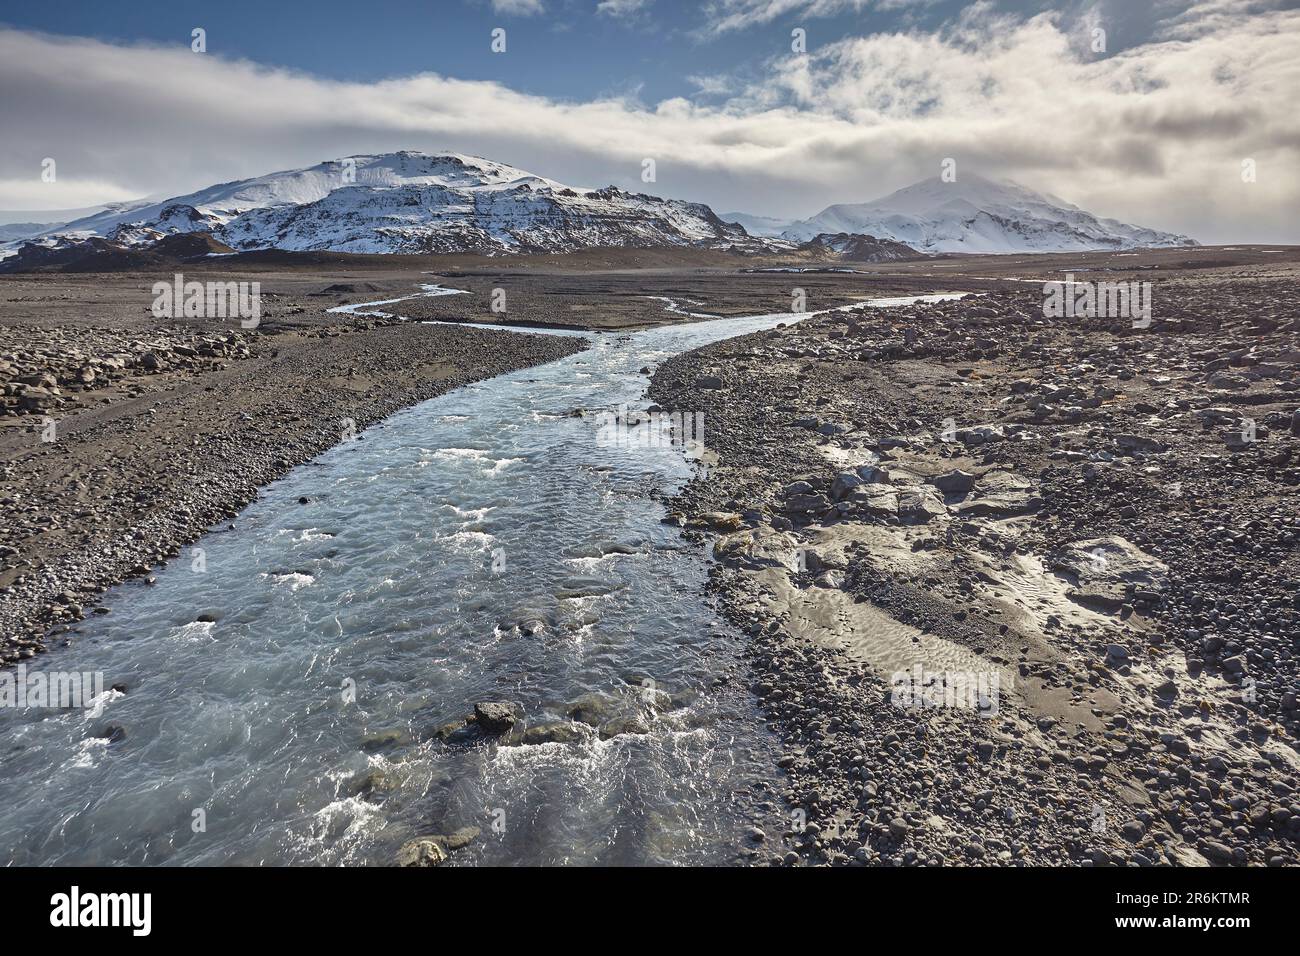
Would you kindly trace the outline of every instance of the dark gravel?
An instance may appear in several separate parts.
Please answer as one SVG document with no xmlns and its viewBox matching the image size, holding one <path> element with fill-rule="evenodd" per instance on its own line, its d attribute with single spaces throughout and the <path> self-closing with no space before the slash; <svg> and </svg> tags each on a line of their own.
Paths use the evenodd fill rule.
<svg viewBox="0 0 1300 956">
<path fill-rule="evenodd" d="M 1300 861 L 1300 796 L 1297 791 L 1300 511 L 1300 312 L 1295 278 L 1211 277 L 1157 283 L 1154 323 L 1140 330 L 1126 320 L 1044 319 L 1036 286 L 936 305 L 821 315 L 796 325 L 719 343 L 667 361 L 654 375 L 649 397 L 666 409 L 705 412 L 707 442 L 721 460 L 672 502 L 673 517 L 704 539 L 724 532 L 710 584 L 749 637 L 754 689 L 784 744 L 790 829 L 752 853 L 757 861 L 872 864 L 1293 865 Z M 790 614 L 772 600 L 774 572 L 811 601 L 832 590 L 1019 674 L 993 720 L 953 708 L 917 711 L 891 705 L 888 675 L 792 633 Z M 1001 571 L 1037 559 L 1096 628 L 1063 612 L 1030 623 L 988 599 Z M 869 533 L 905 534 L 928 571 L 851 544 L 844 559 L 809 545 L 829 533 Z M 934 513 L 904 509 L 903 495 L 957 467 L 975 476 L 974 492 L 937 493 Z M 1092 547 L 1119 537 L 1099 584 L 1069 570 L 1069 545 Z M 812 556 L 803 570 L 755 560 L 752 540 Z M 1130 558 L 1164 568 L 1155 584 L 1123 569 Z M 886 477 L 837 464 L 828 451 L 844 460 L 875 461 Z M 991 494 L 1004 472 L 1024 483 L 1002 498 Z"/>
</svg>

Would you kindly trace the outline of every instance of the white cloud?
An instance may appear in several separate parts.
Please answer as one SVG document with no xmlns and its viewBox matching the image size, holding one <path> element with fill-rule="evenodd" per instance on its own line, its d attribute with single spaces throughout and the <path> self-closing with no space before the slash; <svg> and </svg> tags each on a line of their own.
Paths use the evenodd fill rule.
<svg viewBox="0 0 1300 956">
<path fill-rule="evenodd" d="M 643 11 L 649 6 L 651 0 L 601 0 L 597 4 L 596 13 L 616 18 L 627 18 Z"/>
<path fill-rule="evenodd" d="M 1300 129 L 1293 102 L 1300 85 L 1300 10 L 1225 15 L 1220 4 L 1215 29 L 1190 37 L 1150 42 L 1101 59 L 1080 52 L 1067 27 L 1050 16 L 1008 20 L 981 8 L 938 34 L 914 32 L 852 39 L 770 62 L 761 77 L 728 99 L 696 102 L 678 97 L 646 106 L 631 96 L 568 102 L 520 93 L 500 84 L 424 74 L 369 84 L 334 81 L 181 50 L 116 45 L 0 30 L 0 171 L 6 202 L 26 208 L 51 208 L 38 174 L 42 157 L 56 157 L 60 181 L 102 183 L 104 192 L 67 201 L 71 205 L 148 194 L 175 195 L 202 186 L 356 153 L 398 149 L 451 149 L 489 156 L 577 186 L 619 185 L 641 190 L 641 159 L 657 159 L 657 193 L 708 202 L 716 209 L 804 217 L 833 202 L 865 201 L 937 172 L 942 158 L 955 157 L 960 169 L 1011 177 L 1102 214 L 1211 241 L 1300 241 L 1293 211 L 1300 206 Z M 1243 158 L 1257 160 L 1258 182 L 1240 182 Z M 701 88 L 717 90 L 727 80 L 710 76 Z"/>
<path fill-rule="evenodd" d="M 540 14 L 545 10 L 542 0 L 491 0 L 493 11 L 499 14 L 507 15 L 528 16 Z"/>
<path fill-rule="evenodd" d="M 716 96 L 727 95 L 737 92 L 731 78 L 724 74 L 708 74 L 706 75 L 693 75 L 686 77 L 687 81 L 697 89 L 698 94 L 706 96 Z"/>
<path fill-rule="evenodd" d="M 78 175 L 78 171 L 58 173 L 54 182 L 44 182 L 41 177 L 42 168 L 37 162 L 27 175 L 0 179 L 0 210 L 47 210 L 74 209 L 111 202 L 121 202 L 138 198 L 138 192 L 113 182 Z"/>
<path fill-rule="evenodd" d="M 915 5 L 929 5 L 937 0 L 710 0 L 703 7 L 705 25 L 702 31 L 703 35 L 716 35 L 753 26 L 760 26 L 782 17 L 791 16 L 807 19 L 827 17 L 849 12 L 861 12 L 873 9 L 885 11 Z"/>
</svg>

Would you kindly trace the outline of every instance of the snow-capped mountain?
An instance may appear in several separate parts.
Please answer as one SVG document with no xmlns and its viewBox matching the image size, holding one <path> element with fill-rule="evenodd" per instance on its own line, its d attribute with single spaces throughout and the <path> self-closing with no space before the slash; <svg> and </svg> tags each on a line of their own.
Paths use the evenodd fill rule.
<svg viewBox="0 0 1300 956">
<path fill-rule="evenodd" d="M 127 244 L 146 243 L 168 234 L 203 230 L 237 250 L 268 248 L 373 253 L 480 252 L 560 252 L 595 246 L 649 247 L 662 245 L 721 247 L 752 242 L 743 229 L 723 222 L 705 205 L 627 192 L 611 187 L 595 190 L 571 187 L 501 163 L 465 155 L 403 151 L 323 162 L 312 167 L 223 184 L 156 203 L 109 210 L 62 226 L 59 234 L 104 237 Z"/>
<path fill-rule="evenodd" d="M 66 238 L 100 237 L 128 247 L 145 246 L 169 235 L 201 231 L 237 250 L 269 248 L 366 253 L 486 252 L 561 252 L 597 246 L 647 247 L 670 245 L 780 252 L 816 239 L 830 252 L 845 255 L 851 238 L 861 259 L 897 254 L 874 244 L 899 242 L 921 252 L 995 253 L 1072 251 L 1197 244 L 1189 238 L 1097 217 L 1073 205 L 1013 183 L 964 174 L 951 184 L 933 177 L 870 203 L 832 205 L 812 218 L 794 222 L 736 213 L 719 218 L 708 206 L 624 191 L 570 187 L 505 164 L 461 154 L 405 152 L 357 156 L 215 186 L 162 201 L 119 204 L 53 229 L 35 241 L 46 245 Z"/>
<path fill-rule="evenodd" d="M 1101 218 L 1073 205 L 1006 180 L 996 181 L 965 173 L 955 182 L 945 182 L 936 176 L 869 203 L 832 205 L 810 219 L 792 223 L 779 234 L 790 241 L 803 242 L 822 234 L 849 233 L 902 242 L 921 252 L 1000 253 L 1025 252 L 1064 252 L 1198 244 L 1190 238 Z"/>
</svg>

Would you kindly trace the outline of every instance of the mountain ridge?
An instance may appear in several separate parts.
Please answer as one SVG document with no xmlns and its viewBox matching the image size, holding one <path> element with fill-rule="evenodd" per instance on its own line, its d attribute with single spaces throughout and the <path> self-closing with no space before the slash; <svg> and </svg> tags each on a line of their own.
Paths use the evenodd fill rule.
<svg viewBox="0 0 1300 956">
<path fill-rule="evenodd" d="M 742 228 L 726 224 L 706 205 L 607 188 L 575 188 L 499 162 L 462 154 L 400 151 L 330 159 L 314 166 L 223 183 L 161 201 L 107 210 L 60 227 L 59 235 L 83 237 L 98 236 L 129 245 L 144 244 L 176 232 L 205 231 L 239 251 L 266 249 L 368 253 L 480 252 L 486 254 L 571 251 L 592 246 L 697 245 L 714 249 L 752 241 Z"/>
<path fill-rule="evenodd" d="M 926 179 L 871 202 L 833 204 L 809 219 L 790 221 L 741 213 L 717 215 L 708 205 L 629 192 L 612 186 L 597 189 L 569 186 L 507 164 L 465 154 L 401 151 L 330 159 L 312 166 L 217 184 L 179 196 L 117 204 L 36 237 L 38 245 L 101 237 L 129 248 L 144 248 L 170 235 L 200 231 L 238 251 L 270 249 L 382 254 L 472 253 L 491 254 L 567 252 L 596 247 L 642 248 L 672 246 L 780 253 L 810 244 L 839 255 L 853 245 L 868 255 L 899 256 L 898 243 L 922 254 L 1052 252 L 1197 245 L 1194 239 L 1096 216 L 1063 200 L 1011 182 L 967 174 L 955 182 Z"/>
</svg>

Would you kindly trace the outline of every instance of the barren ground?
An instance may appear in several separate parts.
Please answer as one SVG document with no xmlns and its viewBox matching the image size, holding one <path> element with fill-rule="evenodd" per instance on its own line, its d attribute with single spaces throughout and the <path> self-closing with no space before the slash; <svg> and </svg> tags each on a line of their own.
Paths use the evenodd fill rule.
<svg viewBox="0 0 1300 956">
<path fill-rule="evenodd" d="M 1300 821 L 1296 782 L 1300 433 L 1299 251 L 1244 247 L 1065 256 L 960 257 L 853 267 L 859 272 L 769 272 L 817 264 L 662 251 L 609 251 L 522 259 L 241 256 L 184 269 L 187 278 L 262 282 L 262 325 L 152 317 L 152 274 L 25 275 L 0 278 L 0 501 L 0 660 L 33 657 L 95 606 L 106 586 L 150 570 L 247 503 L 266 482 L 395 410 L 459 385 L 571 353 L 581 341 L 327 313 L 330 306 L 410 295 L 426 282 L 467 289 L 471 294 L 404 301 L 402 315 L 451 321 L 622 329 L 689 320 L 684 311 L 720 316 L 789 311 L 799 288 L 810 311 L 877 297 L 946 291 L 982 293 L 951 304 L 828 314 L 670 359 L 652 381 L 654 402 L 706 414 L 706 442 L 720 460 L 674 503 L 675 518 L 717 549 L 713 584 L 751 637 L 755 690 L 787 746 L 788 809 L 808 825 L 754 840 L 756 861 L 885 863 L 1296 863 Z M 1127 321 L 1044 320 L 1037 279 L 1074 277 L 1155 282 L 1155 322 L 1137 331 Z M 896 706 L 895 675 L 914 671 L 997 675 L 996 713 Z M 491 309 L 495 289 L 505 290 L 505 313 Z"/>
</svg>

